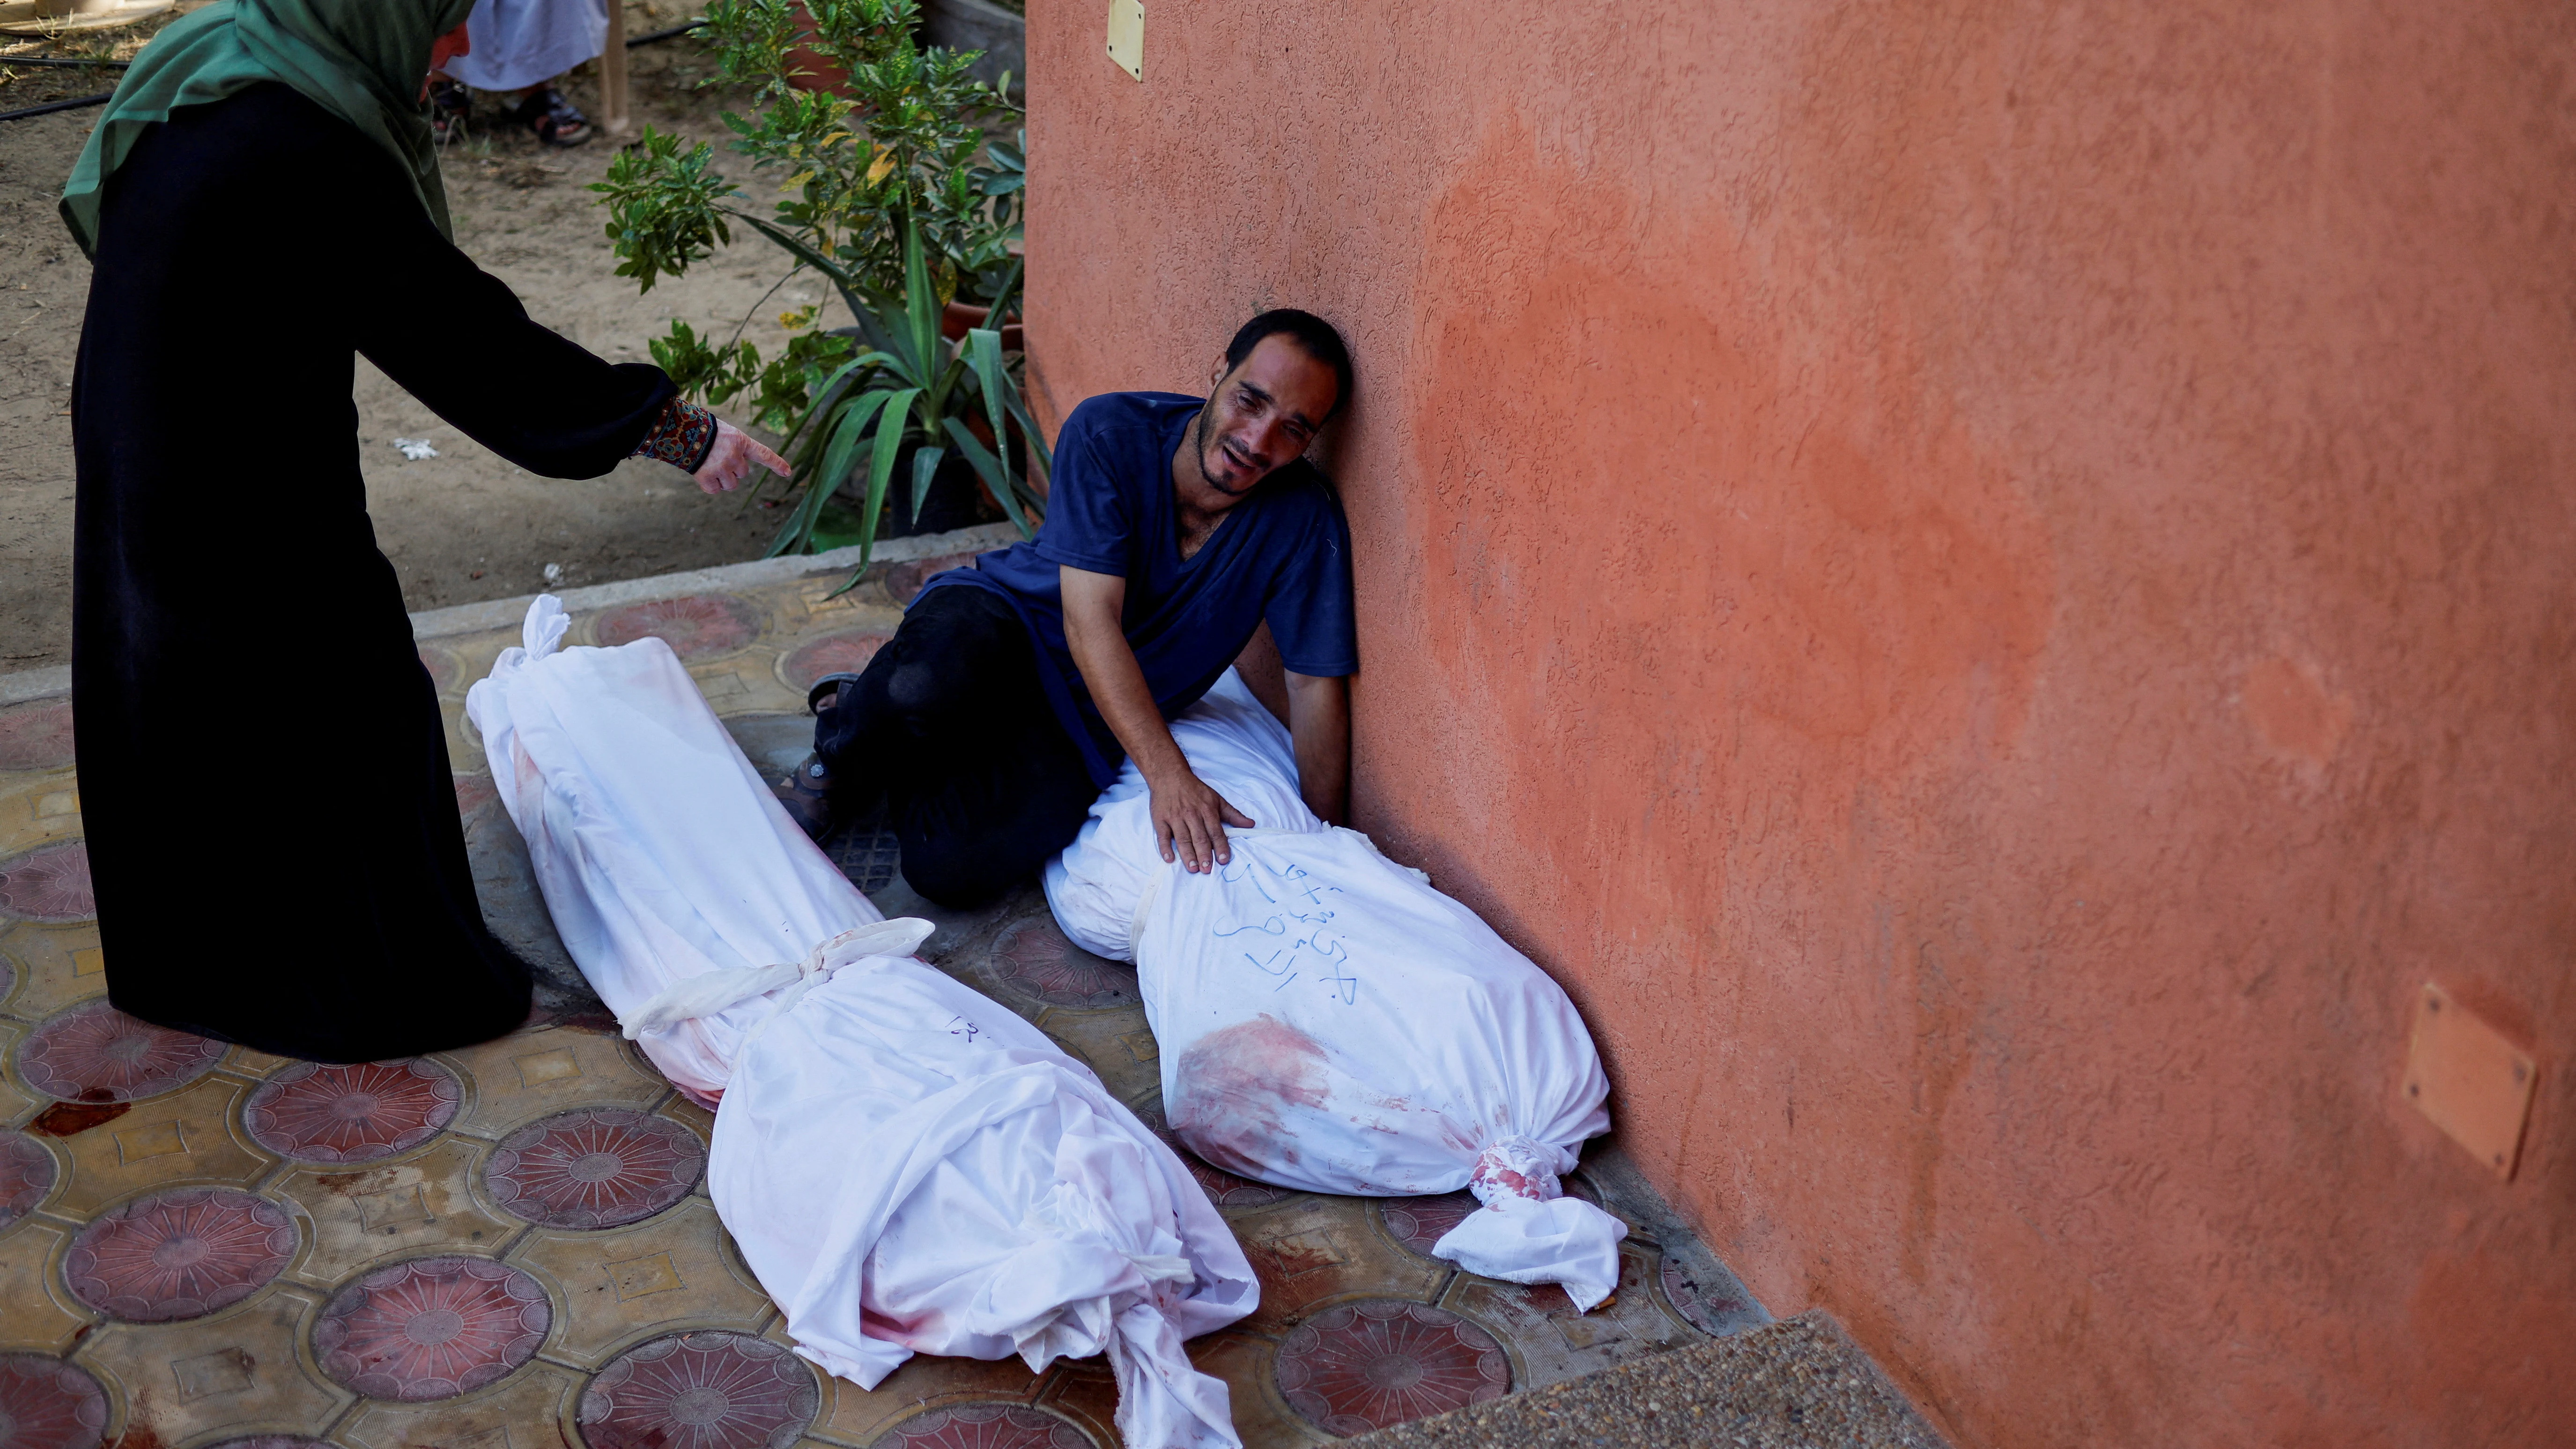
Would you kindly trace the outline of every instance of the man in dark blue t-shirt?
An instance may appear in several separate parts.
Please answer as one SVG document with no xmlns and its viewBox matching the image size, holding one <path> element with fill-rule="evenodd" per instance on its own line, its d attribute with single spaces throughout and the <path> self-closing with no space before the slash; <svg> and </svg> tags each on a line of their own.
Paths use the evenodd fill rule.
<svg viewBox="0 0 2576 1449">
<path fill-rule="evenodd" d="M 1200 872 L 1230 860 L 1223 827 L 1256 824 L 1194 775 L 1165 724 L 1210 688 L 1266 621 L 1288 676 L 1291 727 L 1305 802 L 1324 820 L 1341 820 L 1350 764 L 1347 677 L 1357 669 L 1348 529 L 1332 486 L 1303 455 L 1352 390 L 1348 353 L 1333 327 L 1308 313 L 1279 309 L 1245 324 L 1213 371 L 1210 398 L 1139 392 L 1095 396 L 1072 411 L 1057 440 L 1046 518 L 1037 537 L 933 578 L 864 672 L 817 685 L 817 758 L 781 788 L 782 799 L 818 836 L 836 815 L 886 799 L 907 880 L 927 898 L 957 908 L 981 903 L 1024 879 L 1077 834 L 1094 799 L 1131 757 L 1146 780 L 1163 857 Z"/>
</svg>

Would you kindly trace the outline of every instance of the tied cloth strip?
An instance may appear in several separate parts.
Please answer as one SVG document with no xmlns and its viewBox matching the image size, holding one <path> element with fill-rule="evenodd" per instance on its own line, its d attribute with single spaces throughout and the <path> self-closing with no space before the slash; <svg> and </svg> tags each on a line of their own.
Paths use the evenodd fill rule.
<svg viewBox="0 0 2576 1449">
<path fill-rule="evenodd" d="M 684 1020 L 710 1016 L 783 987 L 792 988 L 780 997 L 770 1016 L 782 1013 L 845 965 L 871 957 L 909 957 L 937 928 L 932 922 L 916 918 L 895 918 L 846 930 L 815 947 L 802 962 L 708 972 L 671 985 L 621 1022 L 622 1035 L 629 1040 Z"/>
<path fill-rule="evenodd" d="M 1471 1172 L 1468 1188 L 1482 1206 L 1491 1208 L 1509 1197 L 1541 1202 L 1558 1199 L 1563 1193 L 1556 1169 L 1563 1156 L 1557 1149 L 1523 1135 L 1501 1136 L 1482 1150 Z"/>
<path fill-rule="evenodd" d="M 1108 1242 L 1112 1227 L 1095 1198 L 1068 1183 L 1060 1182 L 1026 1212 L 1020 1227 L 1024 1242 L 1035 1243 L 1092 1236 Z M 1189 1257 L 1178 1254 L 1134 1251 L 1121 1248 L 1117 1251 L 1135 1265 L 1148 1283 L 1193 1284 L 1197 1275 Z"/>
<path fill-rule="evenodd" d="M 1615 1292 L 1622 1273 L 1618 1244 L 1629 1232 L 1625 1223 L 1593 1204 L 1564 1196 L 1557 1174 L 1574 1166 L 1574 1154 L 1516 1133 L 1497 1138 L 1480 1152 L 1467 1186 L 1482 1205 L 1432 1246 L 1432 1253 L 1481 1275 L 1521 1283 L 1560 1283 L 1578 1312 L 1588 1312 Z"/>
<path fill-rule="evenodd" d="M 1197 1278 L 1189 1257 L 1153 1249 L 1182 1246 L 1167 1232 L 1149 1231 L 1139 1248 L 1121 1245 L 1126 1235 L 1108 1220 L 1097 1197 L 1072 1183 L 1060 1181 L 1024 1215 L 1020 1228 L 1022 1251 L 1074 1263 L 1094 1254 L 1095 1273 L 1117 1258 L 1135 1266 L 1150 1306 L 1164 1286 L 1186 1290 Z M 1068 1301 L 1024 1319 L 1028 1304 L 1013 1304 L 1011 1291 L 996 1284 L 978 1305 L 984 1331 L 1008 1335 L 1031 1372 L 1041 1372 L 1056 1359 L 1085 1357 L 1111 1345 L 1126 1306 L 1114 1305 L 1115 1291 Z M 1113 1279 L 1104 1277 L 1094 1285 L 1107 1290 Z"/>
</svg>

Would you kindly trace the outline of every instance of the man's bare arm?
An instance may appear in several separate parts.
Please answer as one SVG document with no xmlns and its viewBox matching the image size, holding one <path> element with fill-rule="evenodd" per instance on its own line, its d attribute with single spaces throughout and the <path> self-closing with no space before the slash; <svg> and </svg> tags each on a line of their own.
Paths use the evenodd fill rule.
<svg viewBox="0 0 2576 1449">
<path fill-rule="evenodd" d="M 1350 764 L 1350 729 L 1347 678 L 1308 676 L 1286 671 L 1290 703 L 1290 725 L 1302 796 L 1309 810 L 1329 824 L 1344 825 Z"/>
<path fill-rule="evenodd" d="M 1096 706 L 1147 782 L 1157 842 L 1166 861 L 1178 858 L 1194 873 L 1231 862 L 1223 826 L 1252 827 L 1255 823 L 1195 776 L 1165 723 L 1123 632 L 1122 617 L 1126 580 L 1060 565 L 1060 594 L 1068 643 L 1084 683 Z"/>
</svg>

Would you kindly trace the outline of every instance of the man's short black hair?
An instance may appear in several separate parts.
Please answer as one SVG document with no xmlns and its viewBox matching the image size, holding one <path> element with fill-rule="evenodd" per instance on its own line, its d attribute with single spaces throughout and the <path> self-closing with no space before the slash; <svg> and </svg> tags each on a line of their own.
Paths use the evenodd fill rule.
<svg viewBox="0 0 2576 1449">
<path fill-rule="evenodd" d="M 1346 346 L 1339 332 L 1322 318 L 1300 309 L 1284 308 L 1262 312 L 1238 329 L 1225 354 L 1228 373 L 1240 368 L 1261 341 L 1273 335 L 1285 335 L 1314 360 L 1333 368 L 1337 379 L 1337 397 L 1323 422 L 1339 411 L 1350 399 L 1354 384 L 1353 366 Z"/>
</svg>

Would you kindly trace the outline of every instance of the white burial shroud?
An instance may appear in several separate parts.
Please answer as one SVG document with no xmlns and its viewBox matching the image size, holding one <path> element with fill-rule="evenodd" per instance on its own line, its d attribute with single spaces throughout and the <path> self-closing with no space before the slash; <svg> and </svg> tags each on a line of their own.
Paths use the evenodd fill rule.
<svg viewBox="0 0 2576 1449">
<path fill-rule="evenodd" d="M 1143 778 L 1131 761 L 1097 803 L 1076 842 L 1047 864 L 1044 887 L 1060 926 L 1094 953 L 1135 962 L 1161 1058 L 1166 1119 L 1187 1146 L 1214 1165 L 1280 1186 L 1331 1194 L 1418 1195 L 1470 1189 L 1482 1204 L 1432 1250 L 1480 1274 L 1524 1283 L 1559 1282 L 1585 1311 L 1616 1289 L 1624 1224 L 1593 1204 L 1562 1195 L 1558 1175 L 1573 1168 L 1582 1142 L 1608 1130 L 1607 1081 L 1577 1009 L 1551 978 L 1421 874 L 1385 859 L 1363 834 L 1326 826 L 1301 801 L 1290 734 L 1230 671 L 1171 727 L 1194 772 L 1257 825 L 1228 831 L 1232 863 L 1202 875 L 1159 858 Z"/>
<path fill-rule="evenodd" d="M 931 924 L 883 917 L 784 814 L 663 641 L 561 650 L 567 616 L 550 595 L 530 607 L 523 648 L 506 649 L 467 703 L 558 930 L 577 965 L 649 1058 L 691 1096 L 718 1104 L 707 1178 L 714 1204 L 808 1360 L 871 1389 L 914 1352 L 1045 1363 L 1106 1352 L 1118 1382 L 1121 1437 L 1138 1449 L 1237 1447 L 1224 1384 L 1191 1368 L 1182 1341 L 1241 1319 L 1257 1305 L 1256 1283 L 1241 1249 L 1180 1160 L 1081 1066 L 1018 1016 L 912 957 Z"/>
</svg>

